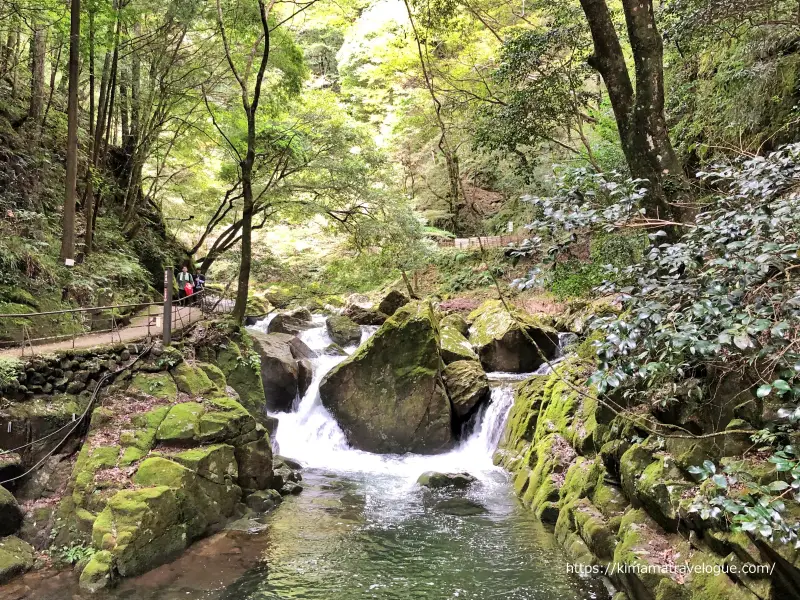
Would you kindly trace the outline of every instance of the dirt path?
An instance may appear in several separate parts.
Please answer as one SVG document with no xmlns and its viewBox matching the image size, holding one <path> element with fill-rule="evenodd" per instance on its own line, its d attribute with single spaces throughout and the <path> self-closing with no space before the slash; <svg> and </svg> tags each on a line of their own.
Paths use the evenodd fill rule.
<svg viewBox="0 0 800 600">
<path fill-rule="evenodd" d="M 154 312 L 150 315 L 144 314 L 134 317 L 129 325 L 112 332 L 83 334 L 75 338 L 57 342 L 38 345 L 34 345 L 33 352 L 30 346 L 24 348 L 16 347 L 0 350 L 0 358 L 7 358 L 46 354 L 73 349 L 85 349 L 110 344 L 132 342 L 152 337 L 160 337 L 162 332 L 161 317 Z M 172 318 L 172 331 L 178 331 L 190 324 L 197 322 L 203 318 L 203 312 L 197 307 L 173 307 Z"/>
</svg>

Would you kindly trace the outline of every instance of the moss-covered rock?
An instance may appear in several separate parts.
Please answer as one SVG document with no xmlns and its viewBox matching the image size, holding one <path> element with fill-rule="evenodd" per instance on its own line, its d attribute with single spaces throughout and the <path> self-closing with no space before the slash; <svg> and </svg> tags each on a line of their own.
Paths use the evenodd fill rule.
<svg viewBox="0 0 800 600">
<path fill-rule="evenodd" d="M 468 360 L 478 360 L 478 356 L 473 349 L 469 341 L 457 329 L 446 326 L 440 326 L 439 331 L 439 339 L 441 356 L 443 361 L 447 364 L 457 361 Z"/>
<path fill-rule="evenodd" d="M 488 379 L 480 364 L 477 360 L 464 360 L 451 363 L 444 368 L 442 375 L 448 395 L 452 404 L 454 416 L 461 422 L 465 422 L 469 417 L 480 405 L 488 400 L 490 396 L 490 389 Z"/>
<path fill-rule="evenodd" d="M 110 586 L 112 582 L 113 572 L 112 573 L 113 561 L 113 556 L 111 552 L 107 550 L 103 550 L 95 553 L 86 565 L 80 575 L 79 584 L 80 589 L 92 594 L 97 592 Z"/>
<path fill-rule="evenodd" d="M 170 443 L 187 441 L 194 439 L 198 432 L 198 425 L 201 417 L 206 411 L 205 406 L 197 402 L 186 402 L 177 404 L 172 406 L 164 419 L 159 426 L 157 432 L 156 437 L 157 441 Z"/>
<path fill-rule="evenodd" d="M 182 520 L 182 509 L 177 490 L 164 485 L 133 490 L 122 490 L 112 497 L 94 523 L 92 541 L 95 548 L 110 551 L 115 569 L 124 577 L 140 574 L 175 558 L 189 544 L 188 527 Z"/>
<path fill-rule="evenodd" d="M 469 325 L 463 316 L 458 313 L 451 313 L 442 317 L 440 321 L 440 328 L 450 328 L 455 330 L 466 338 L 468 335 L 469 329 Z"/>
<path fill-rule="evenodd" d="M 321 382 L 320 391 L 322 402 L 334 415 L 344 431 L 351 445 L 359 449 L 376 452 L 399 453 L 407 452 L 430 453 L 440 452 L 450 447 L 453 441 L 450 403 L 439 381 L 439 357 L 431 307 L 423 302 L 412 302 L 398 310 L 377 332 L 350 357 L 332 369 Z"/>
<path fill-rule="evenodd" d="M 177 398 L 178 389 L 175 382 L 168 372 L 139 372 L 134 375 L 129 387 L 130 393 L 139 393 L 174 402 Z"/>
<path fill-rule="evenodd" d="M 234 447 L 226 444 L 216 444 L 190 449 L 179 453 L 172 456 L 172 460 L 195 472 L 199 476 L 221 485 L 237 480 L 239 476 Z"/>
<path fill-rule="evenodd" d="M 360 343 L 362 333 L 360 326 L 345 315 L 332 315 L 326 318 L 326 327 L 329 337 L 334 343 L 344 347 L 345 346 L 356 345 Z"/>
<path fill-rule="evenodd" d="M 273 476 L 273 457 L 269 435 L 265 433 L 262 437 L 257 440 L 243 444 L 237 447 L 235 453 L 238 469 L 238 483 L 243 488 L 253 490 L 262 490 L 269 486 Z"/>
<path fill-rule="evenodd" d="M 0 584 L 4 584 L 15 577 L 24 573 L 32 568 L 34 564 L 35 554 L 34 548 L 29 544 L 13 536 L 8 536 L 0 539 Z"/>
<path fill-rule="evenodd" d="M 213 364 L 205 362 L 199 362 L 196 366 L 204 371 L 206 375 L 214 385 L 219 392 L 224 392 L 227 386 L 227 382 L 224 374 L 220 368 Z"/>
<path fill-rule="evenodd" d="M 499 371 L 521 373 L 534 371 L 548 359 L 554 358 L 558 350 L 558 338 L 555 330 L 537 321 L 529 315 L 513 308 L 510 312 L 500 300 L 492 300 L 484 303 L 469 315 L 470 322 L 469 341 L 477 352 L 486 371 Z"/>
<path fill-rule="evenodd" d="M 261 422 L 265 421 L 266 413 L 266 400 L 260 366 L 254 367 L 254 361 L 248 359 L 251 353 L 258 357 L 253 348 L 254 344 L 251 338 L 244 334 L 247 342 L 242 344 L 244 348 L 244 354 L 240 345 L 233 341 L 229 341 L 219 352 L 217 356 L 217 364 L 225 375 L 228 384 L 238 393 L 240 403 L 249 411 L 252 416 Z"/>
<path fill-rule="evenodd" d="M 216 388 L 215 386 L 204 370 L 196 366 L 191 365 L 187 362 L 183 361 L 171 370 L 172 376 L 179 391 L 195 397 L 206 395 Z"/>
</svg>

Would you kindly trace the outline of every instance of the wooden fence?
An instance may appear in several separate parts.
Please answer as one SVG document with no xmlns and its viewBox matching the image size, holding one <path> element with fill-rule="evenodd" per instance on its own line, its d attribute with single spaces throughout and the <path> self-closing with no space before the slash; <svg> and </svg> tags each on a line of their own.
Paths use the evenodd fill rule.
<svg viewBox="0 0 800 600">
<path fill-rule="evenodd" d="M 503 247 L 521 242 L 531 236 L 520 234 L 511 234 L 509 235 L 472 237 L 466 238 L 444 239 L 438 241 L 438 245 L 444 247 L 454 247 L 458 249 Z"/>
</svg>

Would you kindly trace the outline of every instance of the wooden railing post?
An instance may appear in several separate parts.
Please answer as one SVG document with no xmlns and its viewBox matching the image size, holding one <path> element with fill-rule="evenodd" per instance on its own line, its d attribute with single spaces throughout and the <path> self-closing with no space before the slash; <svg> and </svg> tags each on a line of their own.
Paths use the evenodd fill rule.
<svg viewBox="0 0 800 600">
<path fill-rule="evenodd" d="M 164 296 L 163 319 L 163 344 L 168 347 L 171 343 L 172 315 L 173 274 L 171 267 L 164 271 Z"/>
</svg>

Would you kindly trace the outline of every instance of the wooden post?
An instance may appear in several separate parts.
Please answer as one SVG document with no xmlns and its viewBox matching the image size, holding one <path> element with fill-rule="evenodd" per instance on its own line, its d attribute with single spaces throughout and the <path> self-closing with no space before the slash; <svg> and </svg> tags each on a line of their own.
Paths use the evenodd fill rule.
<svg viewBox="0 0 800 600">
<path fill-rule="evenodd" d="M 165 272 L 164 279 L 164 297 L 163 320 L 163 342 L 164 346 L 169 346 L 171 342 L 172 312 L 173 277 L 172 269 L 168 268 Z"/>
</svg>

